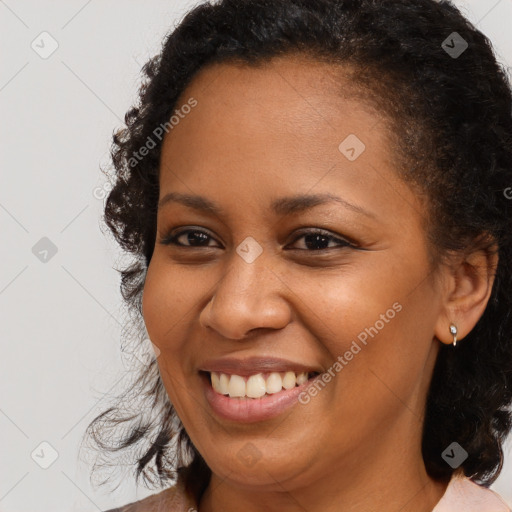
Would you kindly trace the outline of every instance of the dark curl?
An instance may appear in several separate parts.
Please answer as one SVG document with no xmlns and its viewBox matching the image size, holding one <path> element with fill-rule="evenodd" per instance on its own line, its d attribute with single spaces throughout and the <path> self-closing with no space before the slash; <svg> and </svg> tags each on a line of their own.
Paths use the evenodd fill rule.
<svg viewBox="0 0 512 512">
<path fill-rule="evenodd" d="M 440 455 L 455 440 L 469 453 L 460 470 L 479 484 L 489 486 L 498 476 L 503 464 L 502 444 L 512 425 L 512 214 L 512 90 L 505 71 L 497 62 L 490 41 L 447 0 L 223 0 L 197 5 L 165 39 L 160 53 L 146 63 L 138 102 L 125 116 L 126 127 L 114 133 L 111 153 L 115 172 L 113 187 L 106 202 L 104 220 L 122 248 L 137 259 L 122 271 L 121 290 L 125 302 L 140 322 L 144 281 L 155 243 L 161 141 L 142 159 L 133 158 L 157 127 L 168 121 L 182 99 L 183 92 L 196 73 L 208 65 L 222 61 L 254 66 L 278 56 L 302 54 L 347 70 L 354 95 L 385 115 L 399 175 L 415 190 L 429 208 L 425 225 L 433 270 L 447 261 L 446 256 L 456 252 L 498 249 L 499 259 L 490 301 L 475 327 L 457 347 L 441 345 L 427 399 L 422 448 L 427 472 L 434 478 L 447 481 L 454 471 Z M 87 428 L 103 451 L 117 452 L 143 440 L 147 442 L 135 459 L 136 476 L 154 485 L 150 472 L 157 476 L 160 486 L 166 486 L 180 467 L 194 475 L 189 484 L 199 492 L 207 486 L 211 472 L 187 435 L 166 394 L 154 360 L 142 370 L 131 391 L 145 402 L 131 415 L 123 404 L 133 399 L 126 392 L 117 406 L 109 409 L 92 421 Z M 468 48 L 455 59 L 441 45 L 455 31 L 468 43 Z M 117 443 L 104 442 L 111 428 Z M 149 409 L 159 414 L 143 415 Z M 153 457 L 156 473 L 151 469 Z"/>
</svg>

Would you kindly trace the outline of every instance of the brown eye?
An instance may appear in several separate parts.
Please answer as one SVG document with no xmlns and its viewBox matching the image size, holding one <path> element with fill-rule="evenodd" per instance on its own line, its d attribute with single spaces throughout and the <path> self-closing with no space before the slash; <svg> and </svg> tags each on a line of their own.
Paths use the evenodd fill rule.
<svg viewBox="0 0 512 512">
<path fill-rule="evenodd" d="M 294 245 L 299 239 L 304 239 L 303 247 L 298 249 L 308 252 L 321 251 L 331 249 L 347 247 L 355 247 L 354 244 L 342 238 L 332 235 L 329 231 L 317 230 L 304 231 L 293 240 Z M 206 231 L 199 229 L 184 229 L 168 235 L 159 243 L 166 245 L 173 245 L 181 247 L 197 248 L 204 247 L 210 248 L 215 246 L 209 244 L 214 238 Z"/>
<path fill-rule="evenodd" d="M 323 230 L 309 230 L 311 231 L 302 232 L 299 236 L 294 239 L 294 243 L 303 238 L 306 249 L 300 249 L 302 250 L 309 250 L 316 251 L 336 248 L 337 247 L 355 247 L 351 243 L 341 238 L 335 236 Z M 333 243 L 336 245 L 329 245 Z"/>
<path fill-rule="evenodd" d="M 209 241 L 214 240 L 212 236 L 203 230 L 197 229 L 185 229 L 168 235 L 160 242 L 165 245 L 174 245 L 184 247 L 213 247 L 209 245 Z"/>
</svg>

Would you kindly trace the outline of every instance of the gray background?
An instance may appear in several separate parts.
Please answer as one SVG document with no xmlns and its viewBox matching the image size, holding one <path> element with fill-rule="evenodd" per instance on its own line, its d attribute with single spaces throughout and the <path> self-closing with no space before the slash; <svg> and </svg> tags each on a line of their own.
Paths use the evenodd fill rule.
<svg viewBox="0 0 512 512">
<path fill-rule="evenodd" d="M 78 458 L 78 449 L 86 424 L 108 405 L 108 395 L 122 390 L 122 377 L 126 364 L 120 352 L 120 331 L 125 319 L 120 295 L 117 269 L 126 263 L 112 239 L 100 231 L 105 179 L 98 168 L 108 163 L 111 132 L 122 124 L 123 116 L 136 97 L 140 66 L 158 50 L 163 37 L 195 2 L 184 1 L 84 0 L 48 1 L 0 0 L 0 39 L 2 48 L 0 74 L 0 167 L 2 175 L 0 194 L 1 255 L 0 296 L 2 355 L 0 362 L 1 395 L 0 414 L 1 443 L 0 512 L 67 511 L 94 512 L 135 500 L 156 492 L 136 487 L 128 477 L 114 493 L 90 486 L 88 464 Z M 512 0 L 461 0 L 456 2 L 493 42 L 501 62 L 512 63 Z M 508 442 L 505 469 L 493 488 L 502 494 L 512 506 L 512 445 Z M 57 50 L 45 60 L 31 46 L 34 40 L 39 52 L 50 51 L 53 39 L 59 44 Z M 32 250 L 37 243 L 49 249 L 45 263 Z M 58 457 L 46 470 L 39 466 L 52 462 L 53 449 Z M 44 30 L 52 36 L 39 36 Z M 58 250 L 52 257 L 51 246 Z"/>
</svg>

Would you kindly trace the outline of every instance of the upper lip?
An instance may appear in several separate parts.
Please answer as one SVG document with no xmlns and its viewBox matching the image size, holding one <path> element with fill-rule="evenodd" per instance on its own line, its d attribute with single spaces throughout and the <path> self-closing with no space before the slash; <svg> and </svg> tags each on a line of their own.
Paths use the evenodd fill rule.
<svg viewBox="0 0 512 512">
<path fill-rule="evenodd" d="M 317 372 L 321 374 L 322 370 L 309 365 L 280 358 L 270 357 L 262 357 L 254 356 L 241 359 L 241 358 L 228 357 L 208 360 L 202 363 L 198 370 L 210 372 L 218 372 L 243 376 L 248 376 L 259 373 L 276 372 L 284 372 L 291 371 L 299 373 L 302 372 Z"/>
</svg>

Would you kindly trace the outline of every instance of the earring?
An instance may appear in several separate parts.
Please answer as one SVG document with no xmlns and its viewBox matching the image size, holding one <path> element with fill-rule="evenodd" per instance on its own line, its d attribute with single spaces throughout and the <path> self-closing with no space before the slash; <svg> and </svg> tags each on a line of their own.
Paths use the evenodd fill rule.
<svg viewBox="0 0 512 512">
<path fill-rule="evenodd" d="M 450 332 L 453 336 L 453 346 L 455 347 L 457 343 L 457 327 L 453 324 L 451 324 L 450 327 Z"/>
</svg>

